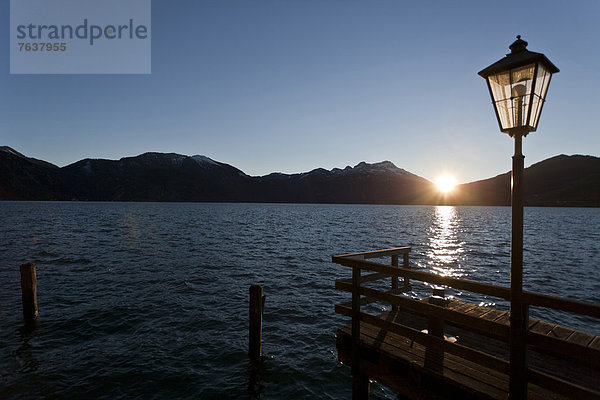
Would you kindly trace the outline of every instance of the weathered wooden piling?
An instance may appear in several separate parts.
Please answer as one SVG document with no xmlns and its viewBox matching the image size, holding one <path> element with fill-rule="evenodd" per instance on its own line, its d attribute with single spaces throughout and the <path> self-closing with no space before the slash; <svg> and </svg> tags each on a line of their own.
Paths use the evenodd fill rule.
<svg viewBox="0 0 600 400">
<path fill-rule="evenodd" d="M 259 285 L 251 285 L 249 292 L 250 296 L 249 309 L 249 357 L 252 362 L 257 362 L 260 358 L 261 353 L 262 331 L 262 319 L 265 300 L 267 296 L 263 296 L 263 288 Z"/>
<path fill-rule="evenodd" d="M 30 324 L 36 321 L 38 315 L 37 296 L 37 284 L 35 264 L 31 263 L 21 264 L 20 268 L 21 284 L 22 294 L 23 316 L 26 324 Z"/>
<path fill-rule="evenodd" d="M 368 400 L 370 392 L 370 380 L 367 374 L 360 373 L 353 374 L 352 381 L 352 400 Z"/>
</svg>

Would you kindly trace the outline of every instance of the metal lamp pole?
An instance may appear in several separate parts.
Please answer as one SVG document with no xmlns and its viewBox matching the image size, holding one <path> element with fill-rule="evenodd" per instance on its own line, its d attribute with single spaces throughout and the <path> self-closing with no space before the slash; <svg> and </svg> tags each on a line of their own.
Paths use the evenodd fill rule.
<svg viewBox="0 0 600 400">
<path fill-rule="evenodd" d="M 509 391 L 511 400 L 527 398 L 527 377 L 522 374 L 527 370 L 527 349 L 528 313 L 528 305 L 523 302 L 522 297 L 523 273 L 523 185 L 524 157 L 522 153 L 522 140 L 523 134 L 514 134 L 515 148 L 512 163 L 511 212 L 511 279 L 510 292 L 511 296 L 510 311 L 510 378 Z"/>
</svg>

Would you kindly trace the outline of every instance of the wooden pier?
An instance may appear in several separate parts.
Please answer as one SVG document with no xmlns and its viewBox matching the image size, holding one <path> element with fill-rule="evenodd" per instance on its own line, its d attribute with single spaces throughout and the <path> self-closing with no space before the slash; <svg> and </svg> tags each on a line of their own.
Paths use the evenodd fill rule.
<svg viewBox="0 0 600 400">
<path fill-rule="evenodd" d="M 332 262 L 352 268 L 352 278 L 335 281 L 337 289 L 352 293 L 352 301 L 336 305 L 336 312 L 352 318 L 352 323 L 339 328 L 337 334 L 338 359 L 353 369 L 353 399 L 367 399 L 369 394 L 369 380 L 375 380 L 397 391 L 401 399 L 515 399 L 518 395 L 509 394 L 510 362 L 510 325 L 508 312 L 444 297 L 444 287 L 510 300 L 510 288 L 412 270 L 409 263 L 410 246 L 391 249 L 333 256 Z M 531 399 L 600 399 L 600 337 L 558 325 L 530 318 L 527 334 L 527 358 L 526 369 L 520 372 L 527 381 L 527 397 Z M 600 318 L 600 305 L 529 292 L 523 292 L 525 306 L 543 307 Z M 434 288 L 431 296 L 418 301 L 401 294 L 411 289 L 411 280 L 427 283 Z M 361 311 L 361 307 L 375 302 L 391 305 L 391 311 L 376 315 Z M 390 257 L 390 264 L 384 264 L 370 259 Z M 389 286 L 381 281 L 392 278 Z M 403 277 L 403 285 L 398 285 L 398 279 Z M 403 262 L 401 267 L 398 262 L 400 256 Z M 362 271 L 371 272 L 363 276 Z"/>
</svg>

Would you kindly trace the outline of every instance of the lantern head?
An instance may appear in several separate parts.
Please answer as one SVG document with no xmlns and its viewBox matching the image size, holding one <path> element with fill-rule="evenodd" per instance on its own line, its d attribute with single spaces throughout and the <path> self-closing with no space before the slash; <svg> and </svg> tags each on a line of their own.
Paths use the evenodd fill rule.
<svg viewBox="0 0 600 400">
<path fill-rule="evenodd" d="M 517 36 L 517 40 L 510 45 L 511 52 L 503 58 L 479 72 L 478 74 L 486 79 L 498 121 L 501 131 L 513 136 L 517 134 L 524 136 L 536 130 L 552 74 L 559 72 L 558 68 L 548 60 L 544 54 L 528 51 L 526 47 L 528 43 Z"/>
</svg>

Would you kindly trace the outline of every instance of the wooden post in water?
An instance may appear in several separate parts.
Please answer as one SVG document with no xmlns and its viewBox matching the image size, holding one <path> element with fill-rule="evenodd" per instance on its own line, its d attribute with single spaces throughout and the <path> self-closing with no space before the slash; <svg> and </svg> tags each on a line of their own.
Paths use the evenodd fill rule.
<svg viewBox="0 0 600 400">
<path fill-rule="evenodd" d="M 252 362 L 258 362 L 261 354 L 262 330 L 262 319 L 265 300 L 267 296 L 263 296 L 263 288 L 259 285 L 251 285 L 249 292 L 250 296 L 249 309 L 249 357 Z"/>
<path fill-rule="evenodd" d="M 37 296 L 37 284 L 35 263 L 27 263 L 20 266 L 20 271 L 22 295 L 23 316 L 26 325 L 33 324 L 36 320 L 38 315 Z"/>
</svg>

